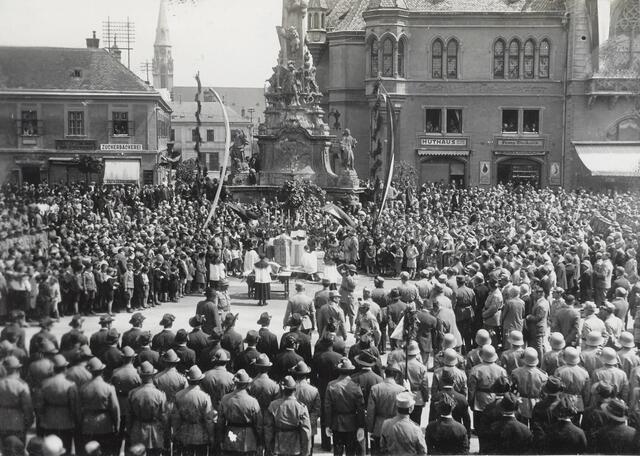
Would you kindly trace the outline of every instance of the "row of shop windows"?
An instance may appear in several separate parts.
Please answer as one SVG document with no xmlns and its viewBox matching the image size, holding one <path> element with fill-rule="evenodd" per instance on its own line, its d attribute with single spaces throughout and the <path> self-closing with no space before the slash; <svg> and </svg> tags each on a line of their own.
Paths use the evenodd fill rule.
<svg viewBox="0 0 640 456">
<path fill-rule="evenodd" d="M 466 169 L 467 165 L 465 162 L 454 160 L 449 161 L 443 160 L 427 160 L 420 164 L 419 175 L 420 183 L 454 184 L 459 188 L 463 188 L 468 185 Z M 500 184 L 529 185 L 536 187 L 541 186 L 541 173 L 542 167 L 540 163 L 531 160 L 521 159 L 510 159 L 497 163 L 496 169 L 496 183 Z"/>
<path fill-rule="evenodd" d="M 540 109 L 533 109 L 515 108 L 513 109 L 502 109 L 501 118 L 502 118 L 501 129 L 502 133 L 521 134 L 540 134 Z M 425 133 L 436 133 L 459 134 L 463 133 L 463 114 L 462 109 L 456 108 L 427 108 L 425 111 Z"/>
<path fill-rule="evenodd" d="M 493 47 L 493 79 L 532 79 L 536 77 L 542 79 L 548 79 L 550 72 L 550 42 L 543 38 L 538 47 L 534 39 L 527 39 L 523 46 L 518 38 L 514 38 L 507 44 L 505 40 L 501 39 L 496 40 Z M 381 43 L 376 39 L 372 40 L 369 47 L 370 53 L 370 77 L 376 77 L 380 74 L 384 77 L 406 77 L 405 64 L 405 37 L 397 41 L 390 37 L 386 37 Z M 432 42 L 431 51 L 431 78 L 436 79 L 459 79 L 459 41 L 453 37 L 446 42 L 438 38 Z"/>
<path fill-rule="evenodd" d="M 69 184 L 75 182 L 80 182 L 85 181 L 86 175 L 80 172 L 76 166 L 64 166 L 65 169 L 57 171 L 52 169 L 44 170 L 39 166 L 24 166 L 11 172 L 11 182 L 18 184 L 38 185 L 51 179 L 51 183 L 64 183 Z M 154 170 L 142 170 L 142 185 L 154 185 Z M 53 165 L 57 168 L 59 166 Z"/>
</svg>

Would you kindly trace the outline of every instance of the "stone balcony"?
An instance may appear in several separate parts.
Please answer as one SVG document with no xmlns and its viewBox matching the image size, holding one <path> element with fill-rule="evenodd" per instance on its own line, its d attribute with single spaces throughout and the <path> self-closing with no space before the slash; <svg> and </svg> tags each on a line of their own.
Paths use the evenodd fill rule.
<svg viewBox="0 0 640 456">
<path fill-rule="evenodd" d="M 589 108 L 593 105 L 598 98 L 607 98 L 613 108 L 620 97 L 631 99 L 640 97 L 640 78 L 636 77 L 606 77 L 595 75 L 586 82 L 586 93 L 589 97 Z"/>
</svg>

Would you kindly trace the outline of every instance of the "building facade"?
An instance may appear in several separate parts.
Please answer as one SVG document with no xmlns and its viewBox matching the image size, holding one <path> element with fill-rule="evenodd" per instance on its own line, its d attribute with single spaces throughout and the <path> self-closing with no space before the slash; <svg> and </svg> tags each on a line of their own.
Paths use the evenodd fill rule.
<svg viewBox="0 0 640 456">
<path fill-rule="evenodd" d="M 154 183 L 161 180 L 162 169 L 157 166 L 160 154 L 165 152 L 170 130 L 170 106 L 156 91 L 147 85 L 105 50 L 98 48 L 98 39 L 87 39 L 87 48 L 0 47 L 0 182 L 31 183 L 70 183 L 87 179 L 109 183 Z M 80 164 L 87 160 L 102 163 L 102 171 L 89 174 Z"/>
<path fill-rule="evenodd" d="M 154 55 L 152 65 L 153 86 L 157 89 L 166 89 L 169 93 L 173 88 L 173 65 L 172 48 L 170 40 L 169 28 L 167 19 L 166 0 L 161 0 L 159 11 L 154 44 Z"/>
<path fill-rule="evenodd" d="M 332 5 L 318 5 L 327 18 L 326 42 L 315 51 L 321 88 L 325 89 L 327 113 L 339 113 L 339 126 L 330 119 L 331 128 L 348 128 L 360 142 L 356 151 L 359 176 L 379 176 L 384 166 L 372 167 L 375 157 L 371 155 L 372 109 L 375 103 L 374 86 L 379 77 L 394 103 L 396 129 L 396 159 L 415 165 L 420 183 L 443 182 L 465 186 L 488 185 L 512 181 L 542 186 L 562 184 L 564 84 L 568 25 L 563 2 L 542 0 L 531 1 L 425 0 L 342 0 Z"/>
</svg>

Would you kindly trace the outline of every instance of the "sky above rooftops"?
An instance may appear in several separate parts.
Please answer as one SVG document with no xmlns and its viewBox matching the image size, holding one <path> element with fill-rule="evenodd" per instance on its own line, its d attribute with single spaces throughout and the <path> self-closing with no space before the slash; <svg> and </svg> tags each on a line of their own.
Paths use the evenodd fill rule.
<svg viewBox="0 0 640 456">
<path fill-rule="evenodd" d="M 194 75 L 199 69 L 203 85 L 218 86 L 263 87 L 277 59 L 278 45 L 275 27 L 281 23 L 281 0 L 168 0 L 167 11 L 174 62 L 174 85 L 195 86 Z M 33 46 L 86 47 L 85 40 L 95 29 L 98 37 L 102 38 L 102 22 L 110 18 L 113 22 L 129 20 L 135 23 L 135 43 L 131 58 L 131 69 L 144 80 L 147 76 L 140 68 L 144 61 L 152 61 L 155 36 L 160 0 L 28 0 L 0 0 L 0 16 L 4 19 L 0 34 L 0 46 Z M 122 61 L 126 66 L 127 56 L 123 51 Z M 118 46 L 125 46 L 118 37 Z M 101 39 L 100 44 L 103 48 L 107 44 Z"/>
</svg>

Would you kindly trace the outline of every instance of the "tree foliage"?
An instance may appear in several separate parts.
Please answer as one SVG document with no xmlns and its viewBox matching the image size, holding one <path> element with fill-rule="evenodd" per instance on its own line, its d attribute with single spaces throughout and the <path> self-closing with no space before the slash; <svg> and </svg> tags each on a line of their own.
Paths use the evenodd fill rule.
<svg viewBox="0 0 640 456">
<path fill-rule="evenodd" d="M 178 165 L 176 171 L 176 181 L 191 185 L 196 182 L 198 175 L 198 168 L 196 159 L 191 158 L 191 159 L 181 161 Z"/>
<path fill-rule="evenodd" d="M 278 200 L 282 202 L 285 208 L 293 211 L 298 210 L 311 211 L 323 207 L 326 201 L 326 192 L 314 183 L 303 179 L 294 179 L 284 183 L 278 193 Z"/>
</svg>

